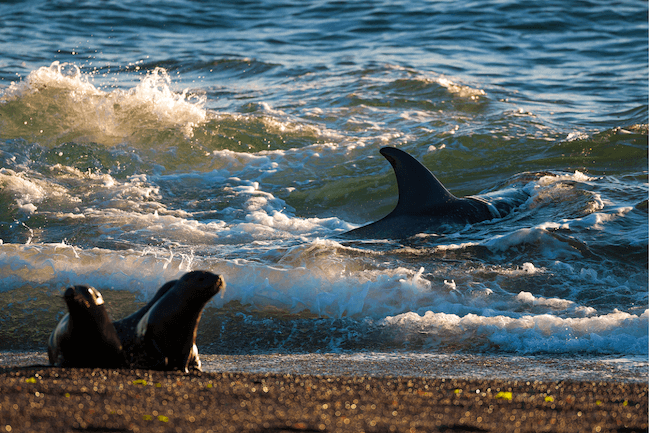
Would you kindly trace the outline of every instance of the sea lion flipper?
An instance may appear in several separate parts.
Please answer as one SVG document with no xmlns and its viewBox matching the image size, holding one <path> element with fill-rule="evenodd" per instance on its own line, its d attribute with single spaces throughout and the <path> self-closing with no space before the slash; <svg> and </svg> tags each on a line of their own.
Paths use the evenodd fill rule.
<svg viewBox="0 0 650 433">
<path fill-rule="evenodd" d="M 188 360 L 188 362 L 187 369 L 197 371 L 202 371 L 201 365 L 202 366 L 199 356 L 197 344 L 193 344 L 192 351 Z"/>
</svg>

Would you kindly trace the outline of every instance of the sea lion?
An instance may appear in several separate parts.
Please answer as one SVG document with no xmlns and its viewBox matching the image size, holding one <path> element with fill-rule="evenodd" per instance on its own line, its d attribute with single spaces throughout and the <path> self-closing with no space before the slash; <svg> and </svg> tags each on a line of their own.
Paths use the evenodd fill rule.
<svg viewBox="0 0 650 433">
<path fill-rule="evenodd" d="M 135 332 L 134 343 L 131 349 L 133 366 L 137 368 L 143 368 L 165 370 L 179 370 L 187 373 L 191 369 L 200 370 L 201 366 L 197 348 L 195 343 L 198 326 L 203 309 L 209 300 L 221 290 L 225 288 L 225 282 L 222 276 L 205 271 L 193 271 L 184 275 L 170 287 L 166 291 L 143 315 L 136 326 Z"/>
<path fill-rule="evenodd" d="M 136 338 L 136 329 L 138 324 L 141 319 L 157 301 L 173 287 L 178 280 L 171 280 L 160 287 L 152 299 L 144 306 L 129 316 L 120 320 L 113 322 L 119 338 L 122 344 L 123 348 L 128 364 L 132 366 L 136 363 L 135 358 L 139 355 L 135 352 Z"/>
<path fill-rule="evenodd" d="M 78 285 L 67 289 L 63 296 L 69 312 L 63 317 L 50 336 L 48 343 L 48 352 L 49 362 L 53 365 L 61 367 L 114 368 L 122 368 L 125 364 L 125 358 L 120 340 L 106 310 L 103 298 L 99 291 L 91 287 Z"/>
</svg>

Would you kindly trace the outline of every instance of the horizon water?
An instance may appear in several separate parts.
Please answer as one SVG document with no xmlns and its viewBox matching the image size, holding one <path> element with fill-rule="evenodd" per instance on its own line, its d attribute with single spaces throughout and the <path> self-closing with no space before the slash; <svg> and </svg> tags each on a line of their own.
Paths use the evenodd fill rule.
<svg viewBox="0 0 650 433">
<path fill-rule="evenodd" d="M 464 376 L 497 374 L 481 365 L 531 363 L 541 367 L 525 377 L 598 377 L 605 369 L 613 380 L 648 380 L 648 8 L 646 2 L 486 2 L 330 2 L 250 1 L 216 6 L 196 1 L 75 3 L 18 1 L 0 4 L 0 349 L 4 359 L 16 359 L 11 353 L 43 353 L 48 335 L 66 311 L 60 294 L 65 287 L 82 283 L 101 290 L 113 319 L 124 317 L 150 298 L 163 283 L 199 268 L 224 275 L 228 287 L 204 309 L 197 342 L 208 371 L 236 368 L 252 371 L 309 371 L 310 366 L 333 362 L 330 373 L 351 363 L 361 371 L 376 362 L 386 366 L 383 374 L 443 374 L 432 366 L 452 362 Z M 342 239 L 336 235 L 384 217 L 398 202 L 393 168 L 378 152 L 382 146 L 396 146 L 422 161 L 456 196 L 477 195 L 488 200 L 524 194 L 529 198 L 505 217 L 441 233 L 423 233 L 407 239 Z M 420 367 L 410 370 L 397 359 Z"/>
</svg>

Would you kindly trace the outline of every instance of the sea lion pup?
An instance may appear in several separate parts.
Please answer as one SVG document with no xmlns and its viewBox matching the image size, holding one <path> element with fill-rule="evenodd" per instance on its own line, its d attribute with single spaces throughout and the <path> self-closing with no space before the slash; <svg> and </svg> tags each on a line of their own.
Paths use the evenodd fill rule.
<svg viewBox="0 0 650 433">
<path fill-rule="evenodd" d="M 67 289 L 63 296 L 69 312 L 63 317 L 50 336 L 48 344 L 48 352 L 49 362 L 53 365 L 61 367 L 114 368 L 120 368 L 125 366 L 125 358 L 120 340 L 106 310 L 102 296 L 99 291 L 91 287 L 83 286 L 75 286 Z"/>
<path fill-rule="evenodd" d="M 195 341 L 199 322 L 203 309 L 209 300 L 221 290 L 225 288 L 225 282 L 222 276 L 205 271 L 194 271 L 186 274 L 182 277 L 159 298 L 145 313 L 136 326 L 132 360 L 133 367 L 164 370 L 179 370 L 187 373 L 190 368 L 199 370 L 201 366 Z"/>
</svg>

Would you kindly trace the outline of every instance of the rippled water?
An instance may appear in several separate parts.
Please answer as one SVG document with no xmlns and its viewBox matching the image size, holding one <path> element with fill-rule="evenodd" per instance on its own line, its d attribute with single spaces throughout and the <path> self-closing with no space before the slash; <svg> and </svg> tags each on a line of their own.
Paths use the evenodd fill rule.
<svg viewBox="0 0 650 433">
<path fill-rule="evenodd" d="M 0 3 L 0 162 L 0 349 L 40 349 L 65 308 L 59 297 L 61 289 L 72 284 L 90 284 L 101 290 L 115 319 L 132 312 L 163 283 L 193 269 L 207 269 L 225 276 L 227 291 L 208 305 L 200 326 L 199 345 L 204 353 L 380 352 L 553 355 L 643 355 L 648 353 L 648 14 L 646 2 L 359 2 L 307 2 L 255 1 L 216 5 L 205 2 L 22 2 Z M 396 205 L 397 190 L 391 165 L 377 152 L 381 146 L 400 147 L 421 161 L 457 196 L 476 194 L 488 199 L 524 195 L 528 198 L 505 218 L 474 224 L 450 233 L 424 233 L 404 240 L 342 239 L 338 234 L 383 217 Z"/>
</svg>

